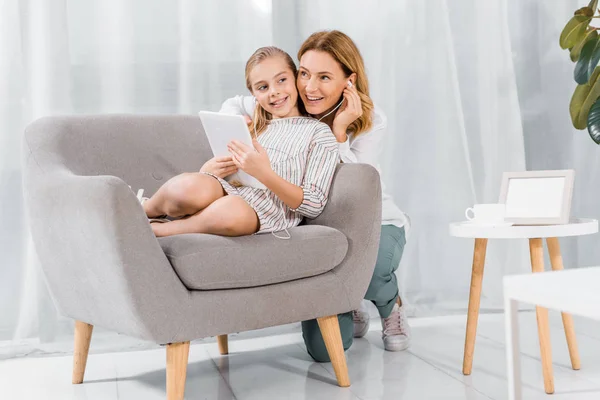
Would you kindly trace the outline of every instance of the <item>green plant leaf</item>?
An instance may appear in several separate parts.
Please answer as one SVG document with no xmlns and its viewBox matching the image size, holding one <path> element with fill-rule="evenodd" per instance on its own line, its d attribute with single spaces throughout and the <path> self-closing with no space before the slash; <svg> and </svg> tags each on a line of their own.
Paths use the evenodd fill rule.
<svg viewBox="0 0 600 400">
<path fill-rule="evenodd" d="M 572 122 L 574 127 L 581 130 L 586 128 L 587 124 L 587 118 L 590 110 L 593 104 L 600 96 L 600 82 L 598 78 L 600 75 L 600 68 L 596 68 L 590 79 L 586 84 L 577 86 L 574 92 L 569 106 Z"/>
<path fill-rule="evenodd" d="M 592 17 L 594 14 L 594 9 L 593 9 L 588 6 L 578 9 L 574 14 L 576 16 L 583 16 Z"/>
<path fill-rule="evenodd" d="M 575 46 L 583 37 L 588 26 L 591 20 L 591 17 L 580 15 L 578 15 L 571 18 L 564 28 L 560 36 L 560 48 L 565 49 Z"/>
<path fill-rule="evenodd" d="M 600 99 L 597 99 L 592 106 L 589 113 L 587 120 L 587 129 L 590 136 L 595 143 L 600 145 Z"/>
<path fill-rule="evenodd" d="M 591 30 L 586 33 L 586 34 L 582 40 L 574 47 L 570 49 L 570 57 L 573 62 L 575 62 L 579 59 L 583 46 L 590 40 L 598 37 L 598 32 L 595 30 Z"/>
<path fill-rule="evenodd" d="M 578 61 L 575 67 L 574 74 L 574 78 L 577 83 L 581 85 L 585 84 L 589 79 L 598 63 L 600 60 L 600 39 L 597 37 L 588 41 L 583 47 Z"/>
<path fill-rule="evenodd" d="M 595 12 L 596 9 L 598 4 L 598 0 L 591 0 L 589 4 L 588 3 L 588 7 L 592 9 Z"/>
</svg>

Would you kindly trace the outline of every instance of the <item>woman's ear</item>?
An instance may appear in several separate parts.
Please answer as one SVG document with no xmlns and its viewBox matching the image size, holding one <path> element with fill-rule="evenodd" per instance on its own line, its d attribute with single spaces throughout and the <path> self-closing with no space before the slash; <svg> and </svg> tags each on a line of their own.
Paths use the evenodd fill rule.
<svg viewBox="0 0 600 400">
<path fill-rule="evenodd" d="M 352 73 L 348 78 L 347 80 L 351 82 L 352 84 L 352 86 L 356 86 L 356 81 L 357 75 L 356 73 Z"/>
</svg>

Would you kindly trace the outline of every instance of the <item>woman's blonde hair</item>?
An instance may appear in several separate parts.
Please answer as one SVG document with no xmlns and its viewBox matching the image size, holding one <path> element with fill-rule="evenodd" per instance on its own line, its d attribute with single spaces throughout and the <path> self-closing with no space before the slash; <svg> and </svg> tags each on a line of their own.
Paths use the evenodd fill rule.
<svg viewBox="0 0 600 400">
<path fill-rule="evenodd" d="M 250 74 L 254 67 L 255 67 L 263 61 L 271 57 L 282 57 L 293 74 L 294 80 L 297 78 L 297 68 L 291 56 L 283 50 L 273 46 L 268 46 L 257 49 L 247 61 L 245 69 L 245 75 L 246 85 L 249 91 L 252 93 L 252 88 L 250 80 Z M 272 118 L 271 113 L 267 112 L 264 108 L 257 103 L 254 112 L 253 121 L 254 123 L 250 130 L 253 135 L 257 136 L 264 131 Z M 301 102 L 297 102 L 298 107 L 301 115 L 305 115 L 305 110 Z"/>
<path fill-rule="evenodd" d="M 347 77 L 356 72 L 356 82 L 354 83 L 361 101 L 363 114 L 347 128 L 356 136 L 370 129 L 372 125 L 372 113 L 374 106 L 369 94 L 369 85 L 366 73 L 363 59 L 357 47 L 350 37 L 339 31 L 336 30 L 315 32 L 306 39 L 298 52 L 298 61 L 308 51 L 312 50 L 325 52 L 332 56 L 339 64 Z"/>
</svg>

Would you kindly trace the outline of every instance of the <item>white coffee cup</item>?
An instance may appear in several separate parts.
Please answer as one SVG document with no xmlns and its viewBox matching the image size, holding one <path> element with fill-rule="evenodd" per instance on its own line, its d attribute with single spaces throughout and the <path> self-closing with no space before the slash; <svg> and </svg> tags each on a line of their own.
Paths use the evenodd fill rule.
<svg viewBox="0 0 600 400">
<path fill-rule="evenodd" d="M 474 224 L 491 225 L 497 224 L 501 224 L 505 222 L 504 220 L 506 212 L 505 204 L 496 203 L 492 204 L 475 204 L 472 208 L 468 208 L 465 212 L 466 218 Z M 469 215 L 470 211 L 473 215 Z"/>
</svg>

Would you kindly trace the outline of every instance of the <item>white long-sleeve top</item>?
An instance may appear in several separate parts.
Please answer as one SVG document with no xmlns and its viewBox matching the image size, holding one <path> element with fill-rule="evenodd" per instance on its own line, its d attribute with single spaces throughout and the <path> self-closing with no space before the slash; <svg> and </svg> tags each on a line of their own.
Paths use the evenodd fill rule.
<svg viewBox="0 0 600 400">
<path fill-rule="evenodd" d="M 339 151 L 341 160 L 345 163 L 362 163 L 369 164 L 377 169 L 381 177 L 381 170 L 379 162 L 383 148 L 382 143 L 387 131 L 387 119 L 382 110 L 375 106 L 373 112 L 373 123 L 370 130 L 361 134 L 357 138 L 349 132 L 347 141 L 339 144 Z M 394 225 L 398 227 L 404 227 L 407 238 L 410 227 L 410 221 L 406 214 L 397 207 L 392 198 L 385 192 L 385 185 L 382 179 L 381 185 L 382 189 L 382 225 Z M 221 107 L 220 112 L 225 114 L 244 115 L 252 117 L 254 113 L 255 103 L 253 96 L 238 96 L 225 100 Z"/>
</svg>

